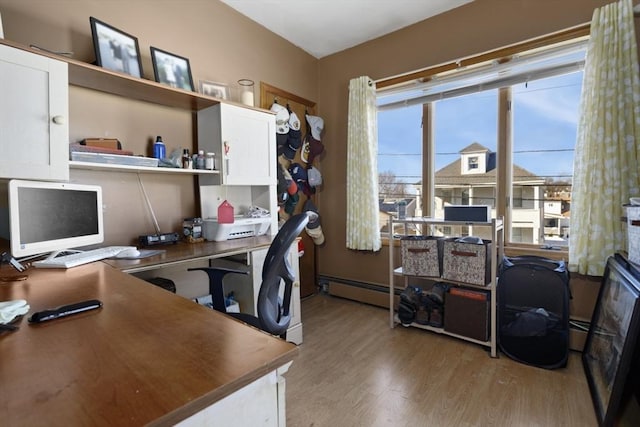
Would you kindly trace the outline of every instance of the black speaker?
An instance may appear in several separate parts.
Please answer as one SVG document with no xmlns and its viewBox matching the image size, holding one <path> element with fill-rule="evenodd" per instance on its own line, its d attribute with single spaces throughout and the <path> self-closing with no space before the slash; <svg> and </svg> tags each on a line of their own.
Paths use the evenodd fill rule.
<svg viewBox="0 0 640 427">
<path fill-rule="evenodd" d="M 444 207 L 444 220 L 449 221 L 483 222 L 491 222 L 491 207 L 487 205 L 452 205 Z"/>
</svg>

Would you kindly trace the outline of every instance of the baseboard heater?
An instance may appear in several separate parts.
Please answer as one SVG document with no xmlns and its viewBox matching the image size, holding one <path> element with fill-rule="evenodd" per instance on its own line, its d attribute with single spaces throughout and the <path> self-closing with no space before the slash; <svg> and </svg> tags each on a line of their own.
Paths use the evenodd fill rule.
<svg viewBox="0 0 640 427">
<path fill-rule="evenodd" d="M 389 288 L 385 285 L 376 284 L 329 276 L 319 275 L 318 282 L 323 290 L 332 295 L 362 302 L 382 307 L 389 308 Z M 398 298 L 403 289 L 397 288 L 394 289 L 395 298 Z"/>
</svg>

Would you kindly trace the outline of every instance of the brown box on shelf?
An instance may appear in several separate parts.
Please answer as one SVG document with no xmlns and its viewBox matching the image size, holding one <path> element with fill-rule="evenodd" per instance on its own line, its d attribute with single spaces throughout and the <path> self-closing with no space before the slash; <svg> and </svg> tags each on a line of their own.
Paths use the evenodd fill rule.
<svg viewBox="0 0 640 427">
<path fill-rule="evenodd" d="M 442 262 L 442 239 L 437 237 L 429 236 L 406 236 L 401 238 L 402 268 L 404 274 L 408 275 L 421 276 L 440 277 Z"/>
<path fill-rule="evenodd" d="M 444 330 L 459 335 L 485 342 L 489 340 L 489 291 L 473 290 L 458 288 L 451 288 L 445 298 L 444 321 Z"/>
<path fill-rule="evenodd" d="M 448 280 L 478 285 L 482 286 L 488 284 L 491 280 L 491 241 L 483 239 L 481 244 L 456 241 L 460 239 L 446 239 L 443 244 L 443 259 L 442 278 Z"/>
<path fill-rule="evenodd" d="M 113 138 L 85 138 L 79 143 L 82 145 L 93 147 L 109 148 L 110 149 L 119 150 L 123 149 L 120 143 L 117 139 Z"/>
</svg>

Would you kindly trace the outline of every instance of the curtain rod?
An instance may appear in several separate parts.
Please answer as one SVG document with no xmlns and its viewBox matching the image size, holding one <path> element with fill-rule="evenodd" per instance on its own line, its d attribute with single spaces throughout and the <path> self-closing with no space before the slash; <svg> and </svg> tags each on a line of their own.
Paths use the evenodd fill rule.
<svg viewBox="0 0 640 427">
<path fill-rule="evenodd" d="M 376 85 L 378 89 L 399 84 L 410 82 L 412 80 L 420 80 L 429 79 L 434 75 L 446 71 L 454 70 L 458 68 L 492 60 L 501 60 L 523 51 L 558 43 L 589 35 L 590 29 L 590 23 L 585 23 L 572 28 L 517 44 L 481 54 L 434 66 L 411 73 L 388 78 L 384 78 L 376 81 Z"/>
</svg>

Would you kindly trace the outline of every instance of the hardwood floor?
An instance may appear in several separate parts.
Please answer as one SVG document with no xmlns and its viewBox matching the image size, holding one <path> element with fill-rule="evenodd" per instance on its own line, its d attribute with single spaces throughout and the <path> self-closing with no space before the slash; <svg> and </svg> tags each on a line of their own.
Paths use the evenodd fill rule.
<svg viewBox="0 0 640 427">
<path fill-rule="evenodd" d="M 388 310 L 319 293 L 302 301 L 304 342 L 286 377 L 286 397 L 287 425 L 291 427 L 412 426 L 570 426 L 583 427 L 598 426 L 579 353 L 572 351 L 567 368 L 555 370 L 536 368 L 513 361 L 503 354 L 491 359 L 485 347 L 415 328 L 388 328 Z"/>
</svg>

